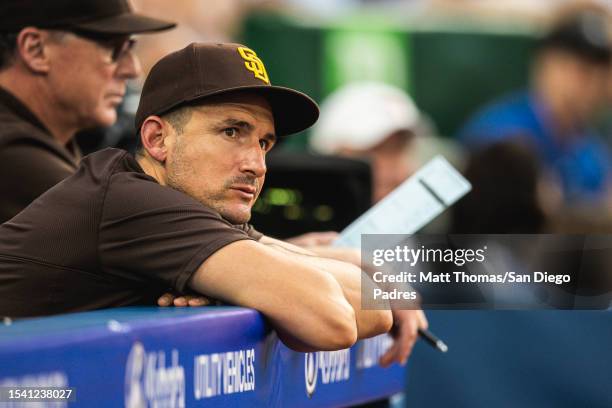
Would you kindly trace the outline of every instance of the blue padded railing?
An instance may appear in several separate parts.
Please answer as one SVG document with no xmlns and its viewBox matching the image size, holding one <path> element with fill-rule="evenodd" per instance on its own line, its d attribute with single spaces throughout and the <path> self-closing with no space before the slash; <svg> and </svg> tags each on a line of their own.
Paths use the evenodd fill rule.
<svg viewBox="0 0 612 408">
<path fill-rule="evenodd" d="M 379 399 L 402 391 L 405 381 L 405 369 L 396 365 L 383 370 L 376 361 L 392 340 L 386 335 L 359 342 L 350 349 L 334 352 L 300 353 L 292 351 L 282 344 L 260 314 L 254 310 L 234 307 L 176 308 L 131 307 L 18 321 L 0 327 L 0 386 L 75 387 L 76 402 L 56 404 L 51 406 L 82 407 L 212 406 L 233 407 L 309 407 L 344 406 Z"/>
</svg>

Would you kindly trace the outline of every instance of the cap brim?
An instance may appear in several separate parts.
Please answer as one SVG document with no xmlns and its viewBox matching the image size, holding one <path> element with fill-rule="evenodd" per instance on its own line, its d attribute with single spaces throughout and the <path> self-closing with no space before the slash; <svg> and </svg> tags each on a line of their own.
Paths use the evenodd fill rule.
<svg viewBox="0 0 612 408">
<path fill-rule="evenodd" d="M 285 136 L 300 132 L 312 126 L 317 120 L 319 116 L 319 108 L 315 101 L 305 94 L 292 89 L 279 86 L 270 86 L 266 85 L 254 86 L 243 86 L 223 89 L 218 91 L 208 92 L 202 95 L 195 95 L 180 102 L 163 108 L 158 114 L 162 114 L 171 110 L 178 106 L 206 99 L 208 97 L 237 92 L 248 91 L 256 93 L 264 97 L 270 103 L 275 124 L 275 131 L 277 136 Z"/>
<path fill-rule="evenodd" d="M 75 24 L 74 27 L 84 31 L 108 35 L 125 35 L 149 32 L 161 31 L 173 28 L 177 25 L 172 22 L 153 18 L 134 13 L 126 13 L 93 21 Z"/>
<path fill-rule="evenodd" d="M 304 94 L 289 88 L 273 86 L 262 86 L 260 87 L 246 87 L 241 89 L 249 89 L 258 93 L 265 97 L 271 106 L 275 123 L 275 129 L 277 136 L 284 136 L 300 132 L 309 128 L 316 122 L 319 116 L 319 110 L 318 106 L 311 98 Z"/>
</svg>

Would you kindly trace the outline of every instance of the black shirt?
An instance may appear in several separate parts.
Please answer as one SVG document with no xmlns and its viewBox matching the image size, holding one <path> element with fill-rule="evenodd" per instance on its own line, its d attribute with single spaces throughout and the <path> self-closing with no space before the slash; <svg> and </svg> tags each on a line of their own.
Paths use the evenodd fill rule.
<svg viewBox="0 0 612 408">
<path fill-rule="evenodd" d="M 106 149 L 84 158 L 77 172 L 46 192 L 12 220 L 0 226 L 0 316 L 34 316 L 137 304 L 155 304 L 157 297 L 169 287 L 183 291 L 192 275 L 211 254 L 229 243 L 244 239 L 258 239 L 262 236 L 248 225 L 234 226 L 217 213 L 186 194 L 158 184 L 156 180 L 145 174 L 135 159 L 124 150 Z"/>
<path fill-rule="evenodd" d="M 28 205 L 36 198 L 53 186 L 75 172 L 81 155 L 76 143 L 72 141 L 64 146 L 57 142 L 46 128 L 26 106 L 14 96 L 0 87 L 0 223 L 7 221 Z"/>
</svg>

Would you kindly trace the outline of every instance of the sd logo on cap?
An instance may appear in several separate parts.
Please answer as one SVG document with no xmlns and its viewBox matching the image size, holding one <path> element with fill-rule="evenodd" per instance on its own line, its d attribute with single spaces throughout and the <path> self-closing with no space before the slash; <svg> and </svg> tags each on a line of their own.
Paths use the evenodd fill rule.
<svg viewBox="0 0 612 408">
<path fill-rule="evenodd" d="M 266 98 L 272 109 L 276 134 L 282 136 L 302 131 L 316 122 L 319 114 L 318 106 L 310 97 L 293 89 L 271 85 L 264 64 L 254 51 L 240 44 L 222 43 L 193 43 L 164 57 L 153 66 L 145 82 L 135 120 L 135 125 L 138 130 L 149 115 L 161 115 L 187 103 L 193 103 L 208 97 L 233 92 L 246 91 L 258 94 Z"/>
<path fill-rule="evenodd" d="M 259 59 L 254 51 L 248 48 L 244 47 L 238 47 L 238 51 L 242 57 L 246 61 L 245 65 L 248 70 L 253 72 L 255 77 L 260 79 L 269 85 L 270 82 L 265 67 L 261 59 Z"/>
</svg>

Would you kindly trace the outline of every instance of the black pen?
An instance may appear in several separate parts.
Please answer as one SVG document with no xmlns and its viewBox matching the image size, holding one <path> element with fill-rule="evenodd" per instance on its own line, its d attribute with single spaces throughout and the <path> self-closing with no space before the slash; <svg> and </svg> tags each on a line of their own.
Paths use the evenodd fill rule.
<svg viewBox="0 0 612 408">
<path fill-rule="evenodd" d="M 448 350 L 448 346 L 440 339 L 428 330 L 418 328 L 418 334 L 432 346 L 445 354 Z"/>
</svg>

